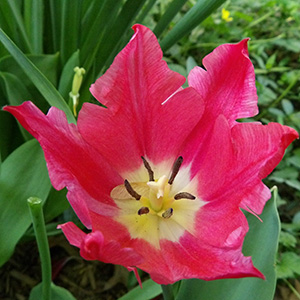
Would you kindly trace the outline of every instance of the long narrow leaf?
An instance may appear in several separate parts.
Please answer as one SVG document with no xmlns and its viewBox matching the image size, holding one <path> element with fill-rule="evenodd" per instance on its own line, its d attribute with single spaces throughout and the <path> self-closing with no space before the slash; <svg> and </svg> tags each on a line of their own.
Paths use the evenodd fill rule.
<svg viewBox="0 0 300 300">
<path fill-rule="evenodd" d="M 105 43 L 102 43 L 97 59 L 97 67 L 101 70 L 103 66 L 106 66 L 110 64 L 112 60 L 119 48 L 120 41 L 127 30 L 138 13 L 142 7 L 146 0 L 128 0 L 124 5 L 113 25 L 110 29 L 106 34 L 104 39 Z"/>
<path fill-rule="evenodd" d="M 43 0 L 32 0 L 31 3 L 31 18 L 30 20 L 31 24 L 30 28 L 31 34 L 30 34 L 33 51 L 36 54 L 42 54 L 43 52 L 43 37 L 44 17 L 43 19 L 44 13 L 44 7 Z"/>
<path fill-rule="evenodd" d="M 32 99 L 32 98 L 29 92 L 26 87 L 22 82 L 20 78 L 19 78 L 13 74 L 8 73 L 4 72 L 0 72 L 0 78 L 3 82 L 3 86 L 5 89 L 7 97 L 8 103 L 6 104 L 13 105 L 21 105 L 25 98 L 26 99 Z M 31 135 L 18 123 L 19 128 L 22 135 L 26 141 L 30 139 L 32 139 L 32 135 Z"/>
<path fill-rule="evenodd" d="M 54 52 L 55 52 L 59 51 L 60 47 L 61 35 L 61 18 L 63 2 L 59 0 L 60 1 L 54 0 L 49 0 L 49 4 L 51 19 L 52 36 L 53 44 L 53 48 Z"/>
<path fill-rule="evenodd" d="M 80 50 L 82 50 L 82 46 L 84 43 L 86 37 L 87 37 L 90 32 L 93 25 L 93 23 L 97 21 L 96 19 L 99 13 L 102 9 L 107 0 L 97 1 L 99 0 L 92 0 L 90 1 L 83 1 L 81 11 L 81 22 L 80 26 L 81 34 L 80 46 Z M 97 31 L 101 31 L 103 29 L 98 27 Z"/>
<path fill-rule="evenodd" d="M 135 22 L 141 24 L 152 8 L 156 1 L 157 0 L 148 0 L 148 4 L 147 2 L 144 7 L 140 13 L 139 14 Z"/>
<path fill-rule="evenodd" d="M 44 97 L 51 106 L 55 106 L 65 112 L 69 122 L 76 122 L 74 117 L 71 111 L 62 97 L 52 84 L 49 81 L 37 68 L 20 50 L 9 38 L 1 28 L 0 30 L 0 40 L 6 48 L 18 63 L 25 73 L 32 81 L 36 87 Z"/>
<path fill-rule="evenodd" d="M 14 18 L 13 14 L 9 5 L 8 5 L 7 1 L 2 1 L 0 7 L 0 27 L 8 33 L 12 39 L 16 41 L 20 39 L 18 39 L 17 25 Z"/>
<path fill-rule="evenodd" d="M 162 40 L 160 44 L 163 50 L 164 51 L 168 49 L 179 40 L 197 26 L 213 12 L 217 8 L 226 1 L 224 0 L 199 0 L 186 14 Z"/>
<path fill-rule="evenodd" d="M 9 258 L 13 252 L 14 248 L 29 226 L 31 222 L 30 215 L 27 206 L 26 199 L 33 195 L 37 196 L 43 200 L 47 198 L 51 186 L 45 162 L 43 151 L 36 140 L 32 140 L 25 143 L 12 153 L 2 164 L 0 182 L 0 266 L 4 264 Z"/>
<path fill-rule="evenodd" d="M 76 0 L 63 0 L 62 22 L 61 43 L 61 53 L 62 65 L 66 64 L 65 63 L 70 57 L 78 48 L 79 35 L 80 19 L 80 1 Z"/>
<path fill-rule="evenodd" d="M 180 10 L 183 5 L 188 1 L 186 0 L 172 0 L 174 1 L 170 3 L 166 11 L 159 21 L 155 27 L 153 31 L 157 37 L 158 38 L 167 27 L 175 16 Z"/>
<path fill-rule="evenodd" d="M 32 53 L 32 48 L 28 37 L 26 32 L 24 22 L 21 14 L 17 6 L 17 2 L 16 1 L 2 0 L 3 1 L 7 1 L 7 2 L 16 22 L 16 23 L 21 34 L 21 36 L 24 42 L 25 47 L 26 47 L 25 51 L 31 53 Z"/>
<path fill-rule="evenodd" d="M 120 0 L 116 0 L 113 2 L 109 0 L 105 1 L 102 7 L 98 7 L 99 9 L 98 13 L 94 21 L 91 25 L 90 29 L 85 39 L 81 49 L 81 59 L 84 61 L 83 65 L 87 72 L 90 68 L 94 60 L 100 46 L 103 40 L 103 36 L 108 29 L 110 24 L 112 24 L 113 20 L 117 13 L 121 2 Z"/>
</svg>

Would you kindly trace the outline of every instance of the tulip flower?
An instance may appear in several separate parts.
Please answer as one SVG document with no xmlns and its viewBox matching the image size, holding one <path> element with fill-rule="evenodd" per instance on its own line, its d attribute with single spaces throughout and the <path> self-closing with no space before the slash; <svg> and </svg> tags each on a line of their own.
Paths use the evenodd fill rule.
<svg viewBox="0 0 300 300">
<path fill-rule="evenodd" d="M 238 119 L 251 117 L 258 113 L 254 69 L 247 52 L 247 39 L 235 44 L 221 45 L 202 60 L 205 68 L 195 67 L 188 76 L 189 87 L 184 89 L 185 77 L 170 70 L 162 57 L 162 52 L 155 36 L 149 29 L 141 25 L 134 25 L 135 33 L 128 44 L 116 57 L 109 69 L 91 87 L 90 91 L 102 105 L 85 103 L 79 113 L 77 125 L 69 124 L 64 113 L 53 106 L 45 116 L 32 102 L 26 102 L 20 106 L 8 106 L 3 109 L 11 112 L 19 121 L 39 142 L 44 151 L 51 181 L 54 187 L 59 190 L 66 186 L 68 199 L 78 217 L 88 230 L 84 232 L 71 222 L 59 225 L 69 242 L 80 249 L 81 256 L 87 259 L 122 265 L 131 270 L 141 269 L 149 273 L 153 280 L 161 284 L 170 284 L 182 279 L 195 278 L 210 280 L 224 278 L 257 277 L 264 278 L 263 274 L 254 267 L 250 257 L 242 255 L 242 245 L 248 229 L 247 220 L 241 209 L 260 215 L 266 202 L 271 197 L 269 189 L 261 182 L 280 162 L 286 148 L 299 135 L 292 128 L 274 123 L 263 125 L 257 122 L 241 123 Z"/>
</svg>

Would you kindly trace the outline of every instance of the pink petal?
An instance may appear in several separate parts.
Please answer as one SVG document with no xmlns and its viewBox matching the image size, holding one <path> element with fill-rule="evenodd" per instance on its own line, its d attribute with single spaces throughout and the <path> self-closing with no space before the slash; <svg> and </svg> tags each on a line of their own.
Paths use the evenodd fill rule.
<svg viewBox="0 0 300 300">
<path fill-rule="evenodd" d="M 263 125 L 256 123 L 239 123 L 231 128 L 228 122 L 224 116 L 220 115 L 217 119 L 213 128 L 200 145 L 198 153 L 187 146 L 185 157 L 193 152 L 195 156 L 193 160 L 192 171 L 192 177 L 196 176 L 199 183 L 198 188 L 199 197 L 206 201 L 215 201 L 228 197 L 228 202 L 231 199 L 238 199 L 241 207 L 247 210 L 253 211 L 257 214 L 261 213 L 265 203 L 269 199 L 271 195 L 268 188 L 260 181 L 272 171 L 282 158 L 286 148 L 298 135 L 296 131 L 291 128 L 279 124 L 271 123 L 267 125 Z"/>
<path fill-rule="evenodd" d="M 122 183 L 122 179 L 119 176 L 107 163 L 102 156 L 83 140 L 77 130 L 77 127 L 73 124 L 68 124 L 64 113 L 53 106 L 46 117 L 32 102 L 25 102 L 19 107 L 9 106 L 3 108 L 8 111 L 14 115 L 25 129 L 29 131 L 39 142 L 44 151 L 50 178 L 53 185 L 56 189 L 61 189 L 66 186 L 69 190 L 68 194 L 68 198 L 76 213 L 81 220 L 87 227 L 91 227 L 90 217 L 87 205 L 87 201 L 92 198 L 112 206 L 116 206 L 114 202 L 109 196 L 111 189 L 117 185 Z"/>
<path fill-rule="evenodd" d="M 216 118 L 220 113 L 225 115 L 229 121 L 230 125 L 234 124 L 236 119 L 254 116 L 258 113 L 254 68 L 248 56 L 247 43 L 248 38 L 236 44 L 229 44 L 221 45 L 203 59 L 203 64 L 206 70 L 196 66 L 190 73 L 188 78 L 190 86 L 194 87 L 198 91 L 205 102 L 206 108 L 205 115 L 207 115 L 207 119 Z"/>
<path fill-rule="evenodd" d="M 91 88 L 92 94 L 102 103 L 106 105 L 107 109 L 90 104 L 85 104 L 80 112 L 78 122 L 79 130 L 85 140 L 99 151 L 119 173 L 133 171 L 142 165 L 141 156 L 148 156 L 151 160 L 158 162 L 171 157 L 176 156 L 179 148 L 200 118 L 203 111 L 203 104 L 198 94 L 192 89 L 178 90 L 185 81 L 184 77 L 170 70 L 167 65 L 162 59 L 162 53 L 156 38 L 150 30 L 141 25 L 134 26 L 135 34 L 129 43 L 117 56 L 111 66 L 103 76 L 99 78 Z"/>
<path fill-rule="evenodd" d="M 103 235 L 100 231 L 94 231 L 88 234 L 86 234 L 79 229 L 73 222 L 69 222 L 59 226 L 59 228 L 63 230 L 63 232 L 70 243 L 71 244 L 79 248 L 80 248 L 80 253 L 82 257 L 88 260 L 98 260 L 106 263 L 110 263 L 122 265 L 126 267 L 130 267 L 135 266 L 139 264 L 143 261 L 142 257 L 132 248 L 121 247 L 119 243 L 114 240 L 106 240 Z"/>
<path fill-rule="evenodd" d="M 141 240 L 137 241 L 132 241 L 132 247 L 136 248 L 147 260 L 138 267 L 149 273 L 152 279 L 160 284 L 171 284 L 181 279 L 196 278 L 200 278 L 206 280 L 212 280 L 224 278 L 259 277 L 265 278 L 253 265 L 250 257 L 244 257 L 241 251 L 244 235 L 248 228 L 246 220 L 243 214 L 239 210 L 232 207 L 231 212 L 226 209 L 226 205 L 219 207 L 212 207 L 213 208 L 223 208 L 223 212 L 218 211 L 215 213 L 209 209 L 203 212 L 199 218 L 209 214 L 201 224 L 205 226 L 204 230 L 199 226 L 200 235 L 194 236 L 187 233 L 176 243 L 171 241 L 163 240 L 160 243 L 160 249 L 155 249 L 145 241 Z M 213 246 L 206 241 L 215 241 Z M 217 223 L 216 228 L 212 225 L 212 221 Z M 231 217 L 233 217 L 233 225 L 231 225 Z M 216 233 L 216 237 L 210 238 Z M 217 219 L 221 217 L 220 221 Z M 232 232 L 232 228 L 235 228 Z"/>
<path fill-rule="evenodd" d="M 249 208 L 259 215 L 262 211 L 265 203 L 271 195 L 265 189 L 260 180 L 264 178 L 273 170 L 283 157 L 285 150 L 292 141 L 298 137 L 298 133 L 292 128 L 275 123 L 270 123 L 267 125 L 245 123 L 237 125 L 232 128 L 232 137 L 235 148 L 235 152 L 236 176 L 238 176 L 238 180 L 248 186 L 249 193 L 245 193 L 241 207 L 245 208 Z M 262 192 L 262 196 L 257 198 L 259 192 Z"/>
<path fill-rule="evenodd" d="M 239 208 L 239 200 L 228 196 L 206 204 L 199 211 L 196 218 L 196 231 L 194 236 L 187 232 L 180 238 L 179 242 L 173 242 L 165 240 L 161 240 L 160 245 L 160 249 L 156 249 L 145 241 L 141 240 L 132 240 L 128 242 L 130 246 L 137 249 L 147 260 L 138 267 L 148 272 L 153 280 L 160 284 L 170 284 L 185 278 L 200 278 L 206 280 L 213 280 L 223 278 L 264 277 L 253 265 L 250 257 L 244 257 L 242 253 L 242 247 L 245 235 L 248 230 L 248 226 L 246 218 Z"/>
</svg>

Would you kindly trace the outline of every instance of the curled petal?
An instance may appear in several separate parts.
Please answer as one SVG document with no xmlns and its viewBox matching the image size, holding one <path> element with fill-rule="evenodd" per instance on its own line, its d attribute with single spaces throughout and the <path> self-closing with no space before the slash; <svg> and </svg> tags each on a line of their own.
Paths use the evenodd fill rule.
<svg viewBox="0 0 300 300">
<path fill-rule="evenodd" d="M 88 234 L 86 234 L 79 229 L 73 222 L 69 222 L 58 226 L 62 230 L 69 242 L 76 247 L 80 248 L 80 253 L 82 257 L 88 260 L 98 260 L 107 263 L 122 265 L 126 267 L 132 267 L 140 264 L 144 260 L 134 249 L 127 247 L 122 247 L 117 241 L 113 240 L 106 240 L 103 235 L 100 231 L 94 231 Z"/>
<path fill-rule="evenodd" d="M 203 64 L 206 70 L 199 67 L 195 67 L 188 76 L 189 85 L 195 88 L 204 100 L 206 107 L 205 113 L 208 119 L 215 118 L 220 114 L 224 114 L 229 121 L 231 127 L 238 118 L 252 117 L 258 113 L 257 102 L 257 96 L 255 84 L 255 79 L 254 68 L 248 56 L 247 43 L 248 39 L 246 39 L 236 44 L 226 44 L 218 47 L 203 59 Z"/>
</svg>

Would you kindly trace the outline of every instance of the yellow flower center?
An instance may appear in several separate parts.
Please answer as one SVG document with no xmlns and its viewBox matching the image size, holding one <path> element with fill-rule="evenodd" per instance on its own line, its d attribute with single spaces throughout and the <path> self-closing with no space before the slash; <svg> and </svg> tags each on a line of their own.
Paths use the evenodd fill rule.
<svg viewBox="0 0 300 300">
<path fill-rule="evenodd" d="M 115 220 L 126 226 L 132 238 L 140 238 L 145 240 L 157 248 L 160 248 L 159 241 L 165 239 L 178 242 L 183 233 L 187 231 L 193 234 L 195 229 L 194 227 L 195 215 L 204 202 L 195 196 L 197 191 L 197 186 L 196 181 L 188 181 L 183 190 L 182 187 L 181 177 L 188 175 L 186 169 L 180 174 L 179 170 L 183 160 L 180 156 L 173 165 L 170 175 L 163 174 L 158 179 L 154 179 L 154 174 L 147 160 L 143 157 L 144 166 L 148 173 L 149 181 L 131 182 L 125 180 L 123 185 L 116 186 L 111 192 L 111 196 L 120 209 L 118 214 L 115 218 Z M 140 176 L 130 176 L 134 178 Z M 141 175 L 141 180 L 145 177 Z"/>
</svg>

